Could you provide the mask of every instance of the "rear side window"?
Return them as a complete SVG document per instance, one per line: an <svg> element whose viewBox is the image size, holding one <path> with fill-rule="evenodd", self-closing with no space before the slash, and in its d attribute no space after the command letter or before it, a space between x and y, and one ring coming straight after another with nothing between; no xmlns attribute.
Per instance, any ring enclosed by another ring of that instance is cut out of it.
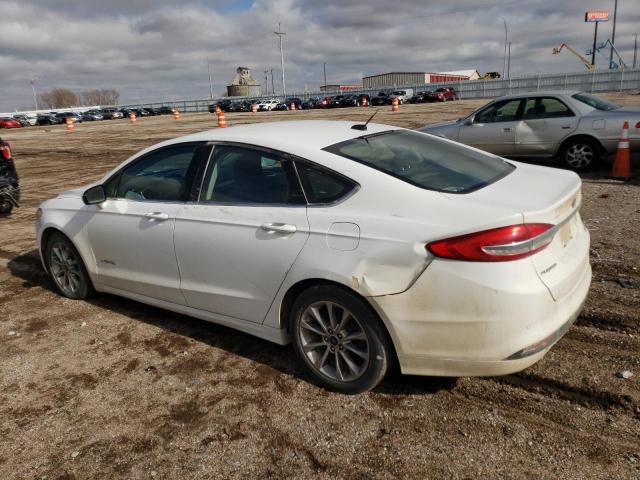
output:
<svg viewBox="0 0 640 480"><path fill-rule="evenodd" d="M530 98L526 101L524 119L540 119L549 118L570 117L574 116L573 112L561 101L552 97L538 97L534 98Z"/></svg>
<svg viewBox="0 0 640 480"><path fill-rule="evenodd" d="M511 172L515 167L499 158L461 146L433 136L405 130L395 130L356 138L327 147L324 150L364 164L421 188L450 193L467 193L491 184Z"/></svg>
<svg viewBox="0 0 640 480"><path fill-rule="evenodd" d="M310 204L326 204L336 202L348 196L357 186L353 181L334 173L309 164L305 162L296 162L296 167L306 195L307 199Z"/></svg>

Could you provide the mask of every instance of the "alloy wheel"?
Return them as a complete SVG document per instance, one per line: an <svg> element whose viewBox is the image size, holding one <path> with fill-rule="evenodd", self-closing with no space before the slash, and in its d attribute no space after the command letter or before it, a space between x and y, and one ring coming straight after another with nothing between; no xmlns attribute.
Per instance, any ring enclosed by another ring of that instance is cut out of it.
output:
<svg viewBox="0 0 640 480"><path fill-rule="evenodd" d="M342 382L351 382L360 378L366 371L369 364L370 348L366 333L359 321L346 307L333 302L324 301L311 304L303 312L298 327L298 333L302 349L311 366L321 374L335 381Z"/></svg>
<svg viewBox="0 0 640 480"><path fill-rule="evenodd" d="M583 168L591 164L594 158L594 151L592 146L582 143L577 143L570 145L566 152L566 161L569 166L578 169Z"/></svg>
<svg viewBox="0 0 640 480"><path fill-rule="evenodd" d="M58 287L67 295L72 296L76 294L80 288L83 279L80 267L80 262L78 256L69 246L62 242L56 242L51 246L50 263L51 273Z"/></svg>

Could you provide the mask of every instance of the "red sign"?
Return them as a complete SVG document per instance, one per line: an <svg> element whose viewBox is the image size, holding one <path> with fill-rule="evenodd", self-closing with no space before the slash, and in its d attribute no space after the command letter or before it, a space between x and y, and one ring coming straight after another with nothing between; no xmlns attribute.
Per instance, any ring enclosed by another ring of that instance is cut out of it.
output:
<svg viewBox="0 0 640 480"><path fill-rule="evenodd" d="M587 11L585 14L585 22L605 22L609 20L609 12L605 10L596 10L592 11Z"/></svg>

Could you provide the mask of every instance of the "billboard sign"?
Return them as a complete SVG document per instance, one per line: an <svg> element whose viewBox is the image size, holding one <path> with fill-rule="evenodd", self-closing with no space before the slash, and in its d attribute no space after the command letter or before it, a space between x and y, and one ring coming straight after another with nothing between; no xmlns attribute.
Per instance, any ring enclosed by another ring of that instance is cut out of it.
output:
<svg viewBox="0 0 640 480"><path fill-rule="evenodd" d="M585 22L605 22L609 20L609 12L605 10L594 10L585 12Z"/></svg>

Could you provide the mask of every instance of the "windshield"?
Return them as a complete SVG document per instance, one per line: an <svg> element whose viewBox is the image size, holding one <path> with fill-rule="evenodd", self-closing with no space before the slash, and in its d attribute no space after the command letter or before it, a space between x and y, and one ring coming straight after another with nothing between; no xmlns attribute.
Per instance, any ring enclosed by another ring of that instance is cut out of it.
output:
<svg viewBox="0 0 640 480"><path fill-rule="evenodd" d="M607 111L613 110L619 108L619 106L611 102L609 102L595 96L585 93L577 93L571 97L594 108L598 110Z"/></svg>
<svg viewBox="0 0 640 480"><path fill-rule="evenodd" d="M394 130L356 138L324 148L324 150L362 163L419 187L440 192L455 193L466 193L479 189L496 181L511 172L515 167L500 158L464 147L430 135L404 130Z"/></svg>

